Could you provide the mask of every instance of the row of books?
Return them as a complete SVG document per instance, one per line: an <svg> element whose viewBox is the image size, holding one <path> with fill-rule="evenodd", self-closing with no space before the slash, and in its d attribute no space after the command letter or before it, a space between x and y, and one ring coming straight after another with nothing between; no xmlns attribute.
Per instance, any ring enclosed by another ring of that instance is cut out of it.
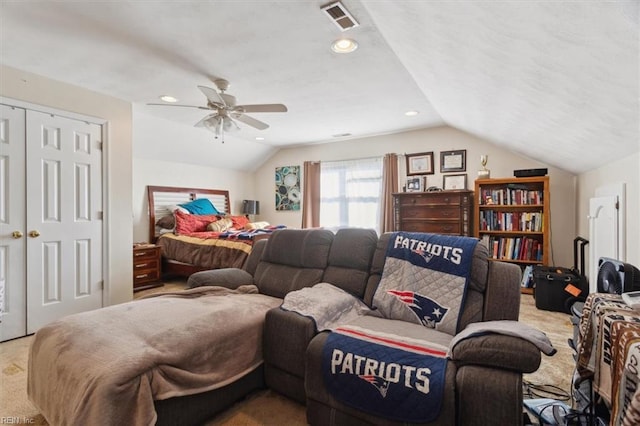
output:
<svg viewBox="0 0 640 426"><path fill-rule="evenodd" d="M543 190L535 190L511 188L501 188L499 189L482 189L481 192L479 201L481 205L539 205L543 203Z"/></svg>
<svg viewBox="0 0 640 426"><path fill-rule="evenodd" d="M493 258L500 260L511 260L534 261L541 262L543 258L542 242L534 238L524 237L490 237L486 235L483 238Z"/></svg>
<svg viewBox="0 0 640 426"><path fill-rule="evenodd" d="M491 231L520 231L541 232L543 228L543 214L540 212L503 212L491 210L485 210L480 212L479 222L480 230Z"/></svg>

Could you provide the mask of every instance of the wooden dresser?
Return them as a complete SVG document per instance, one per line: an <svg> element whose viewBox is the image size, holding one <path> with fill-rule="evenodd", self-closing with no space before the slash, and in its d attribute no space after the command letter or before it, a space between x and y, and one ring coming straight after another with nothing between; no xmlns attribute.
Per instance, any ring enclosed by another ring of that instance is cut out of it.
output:
<svg viewBox="0 0 640 426"><path fill-rule="evenodd" d="M134 244L133 249L133 290L136 291L153 287L161 286L164 284L160 281L161 275L161 247L151 244Z"/></svg>
<svg viewBox="0 0 640 426"><path fill-rule="evenodd" d="M395 227L396 231L422 232L469 236L473 234L473 191L461 190L459 191L422 192L412 192L394 193L394 207Z"/></svg>

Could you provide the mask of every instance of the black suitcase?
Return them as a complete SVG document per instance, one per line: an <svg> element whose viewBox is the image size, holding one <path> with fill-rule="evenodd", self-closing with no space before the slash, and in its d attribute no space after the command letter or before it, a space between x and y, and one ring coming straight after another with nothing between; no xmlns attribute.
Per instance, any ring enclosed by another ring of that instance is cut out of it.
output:
<svg viewBox="0 0 640 426"><path fill-rule="evenodd" d="M536 308L543 310L571 313L571 306L577 301L584 301L589 293L588 280L582 271L584 271L584 251L588 241L581 237L574 238L574 267L570 268L553 266L544 266L538 265L533 267L533 279L535 284L534 293ZM578 252L581 252L580 269L578 269Z"/></svg>

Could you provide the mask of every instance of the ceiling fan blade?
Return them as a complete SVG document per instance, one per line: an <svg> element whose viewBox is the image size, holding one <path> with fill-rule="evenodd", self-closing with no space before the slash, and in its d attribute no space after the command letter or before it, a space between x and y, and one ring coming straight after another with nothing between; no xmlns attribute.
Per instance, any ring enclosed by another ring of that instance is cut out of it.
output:
<svg viewBox="0 0 640 426"><path fill-rule="evenodd" d="M243 114L234 114L233 117L237 120L243 123L260 130L264 130L268 128L269 126L267 124L256 119Z"/></svg>
<svg viewBox="0 0 640 426"><path fill-rule="evenodd" d="M176 104L156 103L147 103L147 105L156 106L162 106L181 107L194 108L206 110L210 110L212 108L202 106L184 105Z"/></svg>
<svg viewBox="0 0 640 426"><path fill-rule="evenodd" d="M252 113L273 112L287 112L288 110L286 106L282 104L257 104L253 105L240 105L235 108L235 110Z"/></svg>
<svg viewBox="0 0 640 426"><path fill-rule="evenodd" d="M207 98L209 102L215 105L227 106L224 100L217 91L211 88L204 86L198 86L198 87L201 91Z"/></svg>

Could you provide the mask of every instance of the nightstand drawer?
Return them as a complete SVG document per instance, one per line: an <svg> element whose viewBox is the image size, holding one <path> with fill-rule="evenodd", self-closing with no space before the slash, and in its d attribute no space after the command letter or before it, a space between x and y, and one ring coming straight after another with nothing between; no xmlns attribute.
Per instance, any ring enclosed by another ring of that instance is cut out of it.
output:
<svg viewBox="0 0 640 426"><path fill-rule="evenodd" d="M140 259L152 259L157 257L158 253L159 247L154 247L152 248L145 248L135 249L133 254L134 262L135 262Z"/></svg>

